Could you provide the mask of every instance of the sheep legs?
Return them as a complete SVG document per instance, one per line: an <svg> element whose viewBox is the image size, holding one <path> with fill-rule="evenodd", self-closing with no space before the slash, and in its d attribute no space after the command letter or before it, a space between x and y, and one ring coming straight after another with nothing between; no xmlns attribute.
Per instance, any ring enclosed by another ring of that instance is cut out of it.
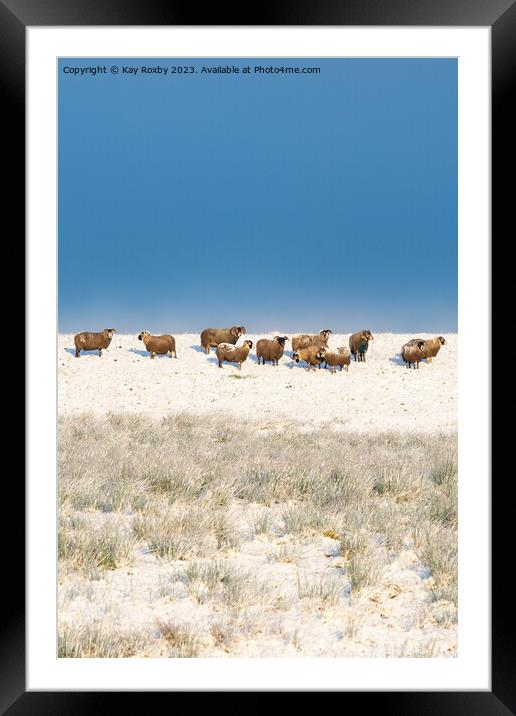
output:
<svg viewBox="0 0 516 716"><path fill-rule="evenodd" d="M98 352L99 357L101 357L102 353L102 351L99 347Z"/></svg>
<svg viewBox="0 0 516 716"><path fill-rule="evenodd" d="M75 353L75 357L78 358L80 357L80 350L78 350L76 349Z"/></svg>

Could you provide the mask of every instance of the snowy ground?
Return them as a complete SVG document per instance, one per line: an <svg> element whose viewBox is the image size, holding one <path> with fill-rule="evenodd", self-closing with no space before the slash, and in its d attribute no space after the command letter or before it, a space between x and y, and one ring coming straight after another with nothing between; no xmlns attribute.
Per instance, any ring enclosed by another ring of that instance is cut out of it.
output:
<svg viewBox="0 0 516 716"><path fill-rule="evenodd" d="M401 363L400 348L412 334L375 334L365 363L352 362L348 372L308 371L292 362L289 344L279 367L257 365L254 347L241 371L227 364L219 370L213 349L209 356L201 350L197 334L176 335L178 360L160 356L151 361L135 335L117 335L101 358L93 353L74 358L73 335L58 336L59 412L63 419L60 441L60 513L65 541L59 588L60 655L226 657L312 656L331 657L451 657L457 656L456 565L456 508L457 334L445 335L447 343L433 361L411 371ZM188 539L194 557L164 559L137 526L141 520L161 525L163 540ZM119 561L111 568L86 567L95 558L93 542L108 528L105 546ZM365 531L370 551L361 557L343 546L343 534L358 540ZM352 497L342 500L333 474L341 474ZM271 472L270 494L260 494L258 481ZM220 525L224 525L223 547L209 547ZM321 494L335 488L336 500L320 508ZM352 574L359 567L365 585L352 589ZM299 526L287 526L290 509L299 510ZM348 335L333 335L329 346L347 345ZM186 514L176 536L169 526ZM205 551L195 556L195 549L206 536ZM120 546L127 546L128 556L115 556ZM368 584L369 561L377 577ZM207 475L216 481L205 494ZM396 548L383 547L386 534ZM381 433L397 434L393 442ZM289 483L297 468L301 477ZM246 335L254 342L264 335Z"/></svg>
<svg viewBox="0 0 516 716"><path fill-rule="evenodd" d="M294 422L310 428L330 424L337 430L358 431L413 430L427 432L446 432L456 430L457 423L457 334L446 334L447 343L431 363L421 362L419 371L406 369L400 357L400 348L412 334L375 334L365 363L352 362L348 372L333 374L328 370L308 371L292 362L289 346L278 367L257 365L254 347L240 372L235 366L226 364L222 370L218 368L214 351L207 357L200 347L198 334L176 335L178 360L163 356L150 360L142 342L132 335L117 335L100 359L94 352L74 358L73 335L60 335L58 340L59 414L88 411L104 415L107 411L143 413L157 418L184 411L201 415L230 413L243 418ZM330 346L347 345L348 335L331 335ZM262 335L245 335L255 343ZM422 333L423 339L434 336Z"/></svg>
<svg viewBox="0 0 516 716"><path fill-rule="evenodd" d="M60 578L59 583L60 656L199 656L452 657L457 655L457 446L455 433L342 433L321 429L308 433L297 426L248 421L180 414L160 421L133 413L98 416L76 413L59 421Z"/></svg>
<svg viewBox="0 0 516 716"><path fill-rule="evenodd" d="M457 653L457 627L454 607L449 603L433 601L428 583L430 574L409 545L390 560L377 584L353 594L347 575L347 562L340 552L338 541L321 536L309 539L269 535L254 535L250 524L243 521L241 527L245 538L240 550L218 558L223 569L232 568L251 584L239 598L250 603L240 611L226 609L224 601L218 602L213 599L208 586L200 581L191 586L187 578L189 562L164 562L140 547L131 568L106 572L104 578L91 581L64 579L59 591L61 629L96 624L104 627L108 639L128 632L144 635L145 639L135 656L162 657L172 656L227 657L455 657ZM184 632L194 644L191 652L173 654L166 640L159 636L158 619ZM131 519L102 514L95 521L121 525Z"/></svg>

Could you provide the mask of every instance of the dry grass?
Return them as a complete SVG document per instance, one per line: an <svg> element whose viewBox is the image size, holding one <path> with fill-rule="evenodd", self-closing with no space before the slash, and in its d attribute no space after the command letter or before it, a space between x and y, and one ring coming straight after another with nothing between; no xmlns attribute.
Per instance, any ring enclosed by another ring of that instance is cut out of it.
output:
<svg viewBox="0 0 516 716"><path fill-rule="evenodd" d="M456 623L457 597L457 447L454 435L380 434L355 435L321 430L307 434L286 426L261 430L244 421L228 425L212 417L174 416L157 423L143 416L112 414L100 419L87 415L62 418L59 423L60 572L71 601L70 579L101 580L107 572L132 567L137 555L147 553L169 568L170 580L156 591L174 605L180 597L212 614L202 636L158 613L160 644L164 639L171 656L194 656L210 645L228 653L245 633L261 628L258 613L271 615L294 605L324 610L355 602L365 590L381 585L390 564L405 549L414 549L429 575L427 581L432 622L449 627ZM69 656L120 653L131 656L131 638L94 627L62 628L59 654ZM270 566L265 578L233 561L253 538L264 541L263 563ZM321 573L305 572L305 555L325 543L326 557L339 559L340 568ZM355 638L363 619L356 612L343 628L348 639ZM292 570L291 592L282 591L275 580L288 569ZM300 649L300 632L293 627L287 640ZM419 649L406 647L411 655L428 654L433 648L426 644Z"/></svg>
<svg viewBox="0 0 516 716"><path fill-rule="evenodd" d="M192 626L183 624L179 625L169 621L157 619L156 622L160 637L165 640L170 648L168 656L172 658L192 658L197 656L199 651L199 638Z"/></svg>
<svg viewBox="0 0 516 716"><path fill-rule="evenodd" d="M145 650L149 643L150 637L142 631L135 631L121 632L105 624L88 624L76 626L61 625L58 641L58 658L123 658L139 656Z"/></svg>
<svg viewBox="0 0 516 716"><path fill-rule="evenodd" d="M126 534L117 525L107 525L97 528L87 521L73 516L60 519L58 538L58 553L59 563L62 571L78 571L93 579L98 578L102 570L114 570L132 565L134 558L134 552L136 541Z"/></svg>

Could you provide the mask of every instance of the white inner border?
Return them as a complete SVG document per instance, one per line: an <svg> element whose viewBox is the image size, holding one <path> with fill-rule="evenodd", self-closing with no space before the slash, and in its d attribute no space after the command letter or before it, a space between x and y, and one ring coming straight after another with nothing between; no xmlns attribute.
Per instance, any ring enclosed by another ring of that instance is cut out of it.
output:
<svg viewBox="0 0 516 716"><path fill-rule="evenodd" d="M55 521L56 497L56 314L57 310L56 140L57 57L405 57L458 57L459 297L459 344L465 347L490 334L490 28L435 28L331 27L197 28L143 27L39 28L27 28L28 176L28 418L27 539L27 690L263 689L405 690L490 690L490 397L488 360L476 360L461 349L459 364L459 656L455 659L153 659L56 659L56 544Z"/></svg>

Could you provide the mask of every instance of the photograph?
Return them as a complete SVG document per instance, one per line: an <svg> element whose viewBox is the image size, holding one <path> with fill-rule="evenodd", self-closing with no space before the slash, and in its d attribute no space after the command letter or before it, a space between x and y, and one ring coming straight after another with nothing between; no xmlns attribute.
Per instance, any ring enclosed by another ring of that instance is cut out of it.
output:
<svg viewBox="0 0 516 716"><path fill-rule="evenodd" d="M57 634L57 659L293 659L453 659L460 657L458 575L459 486L458 133L458 57L60 56L57 60Z"/></svg>

